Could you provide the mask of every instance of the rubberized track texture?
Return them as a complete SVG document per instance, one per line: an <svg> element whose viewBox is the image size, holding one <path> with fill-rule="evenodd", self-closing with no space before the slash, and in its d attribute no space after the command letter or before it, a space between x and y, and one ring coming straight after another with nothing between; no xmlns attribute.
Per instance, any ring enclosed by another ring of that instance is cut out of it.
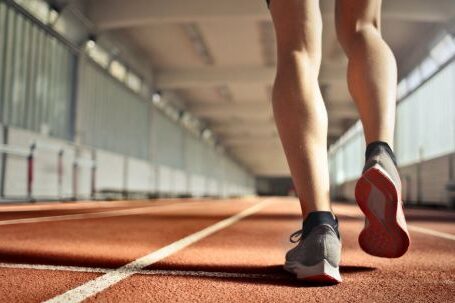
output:
<svg viewBox="0 0 455 303"><path fill-rule="evenodd" d="M170 200L123 202L96 202L0 206L0 302L7 302L275 302L452 302L455 295L455 213L445 210L406 209L408 228L413 244L403 257L396 259L377 258L364 253L359 246L357 238L363 227L364 216L356 205L335 203L334 209L339 218L343 244L343 254L340 269L344 282L336 285L323 285L315 283L302 283L283 270L284 253L295 244L288 243L288 236L301 225L300 209L296 199L271 197L227 200Z"/></svg>

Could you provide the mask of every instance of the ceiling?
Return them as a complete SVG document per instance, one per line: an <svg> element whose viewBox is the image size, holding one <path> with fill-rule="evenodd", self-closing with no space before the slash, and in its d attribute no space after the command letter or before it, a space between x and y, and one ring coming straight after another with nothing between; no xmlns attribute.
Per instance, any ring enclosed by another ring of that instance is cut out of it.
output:
<svg viewBox="0 0 455 303"><path fill-rule="evenodd" d="M275 41L273 29L264 0L190 0L86 0L83 13L96 27L97 35L114 35L147 58L153 70L155 84L158 89L178 95L185 109L206 122L226 149L239 161L255 174L263 176L284 176L289 174L272 116L270 101L270 95L275 66ZM396 55L401 76L407 73L426 52L429 44L455 14L454 0L383 0L383 34ZM344 75L346 60L336 40L333 17L334 0L320 0L324 23L323 44L323 60L320 81L329 115L329 143L332 143L359 118L348 93Z"/></svg>

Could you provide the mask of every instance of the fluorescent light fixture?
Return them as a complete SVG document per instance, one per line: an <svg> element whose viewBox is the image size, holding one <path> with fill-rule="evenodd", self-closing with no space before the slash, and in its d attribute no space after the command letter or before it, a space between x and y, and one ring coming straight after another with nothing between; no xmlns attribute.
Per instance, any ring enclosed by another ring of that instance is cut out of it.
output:
<svg viewBox="0 0 455 303"><path fill-rule="evenodd" d="M87 48L90 49L94 48L96 45L95 41L93 40L88 40L86 44Z"/></svg>
<svg viewBox="0 0 455 303"><path fill-rule="evenodd" d="M54 25L57 21L59 17L59 12L57 10L51 9L49 12L48 22L50 25Z"/></svg>
<svg viewBox="0 0 455 303"><path fill-rule="evenodd" d="M86 42L86 47L89 49L95 48L96 46L96 36L92 34L89 34L88 38Z"/></svg>
<svg viewBox="0 0 455 303"><path fill-rule="evenodd" d="M152 95L152 102L155 104L159 104L161 101L161 92L159 91L155 91Z"/></svg>
<svg viewBox="0 0 455 303"><path fill-rule="evenodd" d="M201 133L201 134L203 138L203 139L208 140L212 137L212 131L208 129L203 129Z"/></svg>
<svg viewBox="0 0 455 303"><path fill-rule="evenodd" d="M421 73L423 79L427 79L433 75L438 70L438 66L436 62L431 57L427 57L420 65L420 69Z"/></svg>
<svg viewBox="0 0 455 303"><path fill-rule="evenodd" d="M127 70L125 65L116 60L112 60L110 65L109 67L109 71L113 76L121 81L124 81L125 79Z"/></svg>
<svg viewBox="0 0 455 303"><path fill-rule="evenodd" d="M452 35L446 34L442 40L434 46L430 53L432 58L440 65L442 65L452 58L455 54L455 42L451 36Z"/></svg>
<svg viewBox="0 0 455 303"><path fill-rule="evenodd" d="M127 80L126 80L128 87L129 87L134 91L138 94L141 90L142 86L142 82L139 76L134 73L130 71L128 71L127 76Z"/></svg>
<svg viewBox="0 0 455 303"><path fill-rule="evenodd" d="M60 9L60 8L56 6L56 4L51 2L49 5L48 22L49 25L54 26L57 21L60 15L61 10Z"/></svg>
<svg viewBox="0 0 455 303"><path fill-rule="evenodd" d="M189 38L190 41L193 47L201 59L207 64L213 64L213 59L209 51L199 30L196 24L192 23L187 24L183 25L183 28Z"/></svg>

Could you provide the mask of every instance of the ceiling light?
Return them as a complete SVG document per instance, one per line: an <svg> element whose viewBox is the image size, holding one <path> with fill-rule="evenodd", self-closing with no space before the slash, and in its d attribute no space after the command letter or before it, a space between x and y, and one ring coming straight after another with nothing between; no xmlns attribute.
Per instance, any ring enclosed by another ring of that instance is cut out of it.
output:
<svg viewBox="0 0 455 303"><path fill-rule="evenodd" d="M161 101L161 92L159 91L155 91L152 95L152 102L155 104L159 104Z"/></svg>
<svg viewBox="0 0 455 303"><path fill-rule="evenodd" d="M86 47L90 49L95 47L96 45L96 37L94 35L90 34L86 43Z"/></svg>

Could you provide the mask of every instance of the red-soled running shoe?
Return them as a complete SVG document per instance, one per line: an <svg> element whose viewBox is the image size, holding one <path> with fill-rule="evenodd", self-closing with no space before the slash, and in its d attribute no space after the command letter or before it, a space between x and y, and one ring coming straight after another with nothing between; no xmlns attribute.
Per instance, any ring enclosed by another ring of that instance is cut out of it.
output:
<svg viewBox="0 0 455 303"><path fill-rule="evenodd" d="M374 142L367 147L365 168L361 177L356 184L355 195L358 204L366 217L364 228L359 236L359 244L364 251L374 256L389 258L398 258L405 254L410 244L410 239L402 207L401 192L401 183L395 160L395 156L389 146L383 142Z"/></svg>

